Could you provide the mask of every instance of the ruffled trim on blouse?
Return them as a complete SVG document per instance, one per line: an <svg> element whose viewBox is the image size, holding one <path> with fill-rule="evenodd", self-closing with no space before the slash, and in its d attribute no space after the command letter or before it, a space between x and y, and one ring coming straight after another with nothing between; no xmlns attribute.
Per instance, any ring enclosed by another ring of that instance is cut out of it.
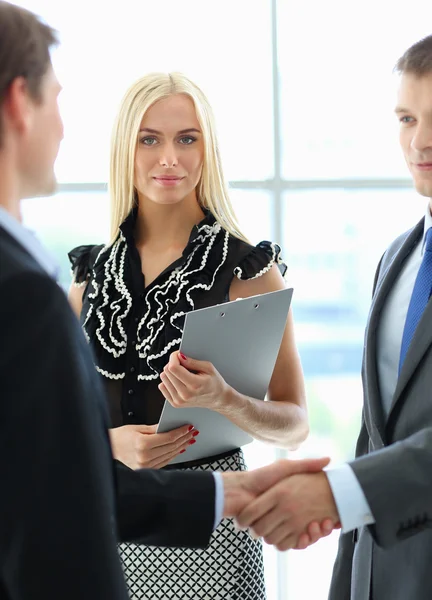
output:
<svg viewBox="0 0 432 600"><path fill-rule="evenodd" d="M127 350L136 353L136 376L139 381L157 380L166 364L171 353L180 347L186 314L194 309L198 298L212 289L218 276L222 272L230 252L239 253L239 263L232 273L240 279L251 279L259 277L270 270L277 263L284 275L286 268L280 257L280 246L264 241L254 247L232 237L210 214L199 225L194 227L188 244L183 253L183 260L158 283L153 284L141 294L139 301L142 307L132 335L129 320L136 291L133 287L131 268L128 252L133 239L127 229L122 227L118 239L110 246L79 246L69 253L77 284L90 282L86 292L85 311L80 318L85 335L93 350L97 370L106 378L117 380L125 378L125 360ZM128 348L127 333L133 336L133 346Z"/></svg>
<svg viewBox="0 0 432 600"><path fill-rule="evenodd" d="M71 272L73 279L73 285L77 287L81 287L87 284L97 255L104 245L97 246L95 245L82 245L76 247L67 254L71 264Z"/></svg>
<svg viewBox="0 0 432 600"><path fill-rule="evenodd" d="M152 284L141 296L142 311L134 333L133 349L138 356L137 380L154 380L158 379L172 351L179 349L186 313L195 309L195 300L199 294L212 288L219 271L226 261L230 237L212 217L212 223L206 222L195 228L183 256L183 262L173 269L161 283ZM113 246L103 248L96 259L87 291L87 311L82 316L82 326L87 339L92 344L98 372L111 379L122 379L125 375L124 359L128 347L127 331L134 295L128 258L128 242L122 231Z"/></svg>
<svg viewBox="0 0 432 600"><path fill-rule="evenodd" d="M234 270L234 275L241 280L255 279L260 277L272 269L274 264L277 264L283 277L285 277L287 267L281 257L281 249L279 245L268 241L262 241L255 247L251 249L251 251Z"/></svg>

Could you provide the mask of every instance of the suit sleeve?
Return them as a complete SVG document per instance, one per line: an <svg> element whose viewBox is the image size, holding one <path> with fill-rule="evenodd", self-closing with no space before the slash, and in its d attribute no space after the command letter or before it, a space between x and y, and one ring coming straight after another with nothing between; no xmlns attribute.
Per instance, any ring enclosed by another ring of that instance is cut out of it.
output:
<svg viewBox="0 0 432 600"><path fill-rule="evenodd" d="M117 480L117 518L120 541L134 541L148 545L186 547L207 547L213 529L215 513L215 481L211 472L150 470L146 469L135 471L121 463L115 460Z"/></svg>
<svg viewBox="0 0 432 600"><path fill-rule="evenodd" d="M425 429L401 441L357 459L350 464L361 485L376 521L369 529L376 543L383 548L387 548L427 529L432 527L432 488L430 476L432 469L432 428Z"/></svg>
<svg viewBox="0 0 432 600"><path fill-rule="evenodd" d="M0 586L11 600L33 600L38 597L47 600L93 600L97 598L127 600L127 593L116 549L111 453L102 416L96 405L97 389L92 378L85 376L82 361L87 346L78 334L79 328L62 291L55 282L43 275L27 273L7 280L0 288L1 307L0 314L0 373L1 391L0 414L0 472L1 482L0 505Z"/></svg>

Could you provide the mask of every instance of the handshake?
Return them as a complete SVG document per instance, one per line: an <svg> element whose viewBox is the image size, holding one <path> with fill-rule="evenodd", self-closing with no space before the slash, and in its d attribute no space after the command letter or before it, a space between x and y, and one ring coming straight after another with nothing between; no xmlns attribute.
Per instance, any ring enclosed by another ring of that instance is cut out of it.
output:
<svg viewBox="0 0 432 600"><path fill-rule="evenodd" d="M236 526L240 529L249 528L253 537L262 537L266 543L273 545L279 550L283 551L294 548L303 549L340 527L338 511L325 473L322 469L330 463L328 458L299 460L280 460L268 466L248 472L234 472L222 473L224 488L224 517L235 517Z"/></svg>

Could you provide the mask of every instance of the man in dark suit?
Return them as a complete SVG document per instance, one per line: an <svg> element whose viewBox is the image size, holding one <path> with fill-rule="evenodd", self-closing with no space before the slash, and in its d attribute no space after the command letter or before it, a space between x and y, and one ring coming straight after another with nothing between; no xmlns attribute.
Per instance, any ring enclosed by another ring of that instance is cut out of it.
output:
<svg viewBox="0 0 432 600"><path fill-rule="evenodd" d="M284 535L287 548L294 544L295 536L305 522L318 518L323 511L335 520L340 517L343 529L330 592L330 600L429 600L432 596L432 304L431 296L432 284L432 35L408 49L395 66L400 78L396 115L400 122L400 143L417 191L428 199L425 216L416 226L396 239L383 255L376 273L372 305L366 330L362 375L364 392L363 420L354 461L323 473L295 476L281 483L246 509L238 518L243 525L255 524L255 530L273 544ZM261 518L273 508L272 517ZM301 508L292 514L297 505Z"/></svg>
<svg viewBox="0 0 432 600"><path fill-rule="evenodd" d="M285 461L250 473L230 473L135 471L113 461L107 431L105 399L82 332L61 288L55 283L52 261L37 239L20 224L20 199L54 192L55 186L53 166L64 131L57 104L60 87L51 66L49 50L56 42L53 30L27 11L0 0L0 424L0 600L100 600L126 600L127 594L116 549L117 539L156 545L204 547L221 516L235 516L245 504L294 469L321 469L324 461L294 462Z"/></svg>

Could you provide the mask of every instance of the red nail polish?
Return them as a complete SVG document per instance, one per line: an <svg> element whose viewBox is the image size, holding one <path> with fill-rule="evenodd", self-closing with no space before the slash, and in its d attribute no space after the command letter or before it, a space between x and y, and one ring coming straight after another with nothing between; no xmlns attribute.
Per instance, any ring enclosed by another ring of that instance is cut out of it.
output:
<svg viewBox="0 0 432 600"><path fill-rule="evenodd" d="M180 451L180 455L181 454L185 452L185 449L184 449Z"/></svg>
<svg viewBox="0 0 432 600"><path fill-rule="evenodd" d="M194 429L194 425L193 427L192 425L188 427L188 430L189 432L193 430Z"/></svg>
<svg viewBox="0 0 432 600"><path fill-rule="evenodd" d="M196 443L196 441L197 440L193 439L189 441L190 446L191 445Z"/></svg>
<svg viewBox="0 0 432 600"><path fill-rule="evenodd" d="M199 432L198 430L197 430L193 432L192 436L194 437L198 436Z"/></svg>
<svg viewBox="0 0 432 600"><path fill-rule="evenodd" d="M187 358L184 354L180 352L181 353L179 353L181 357L183 360L187 360Z"/></svg>

